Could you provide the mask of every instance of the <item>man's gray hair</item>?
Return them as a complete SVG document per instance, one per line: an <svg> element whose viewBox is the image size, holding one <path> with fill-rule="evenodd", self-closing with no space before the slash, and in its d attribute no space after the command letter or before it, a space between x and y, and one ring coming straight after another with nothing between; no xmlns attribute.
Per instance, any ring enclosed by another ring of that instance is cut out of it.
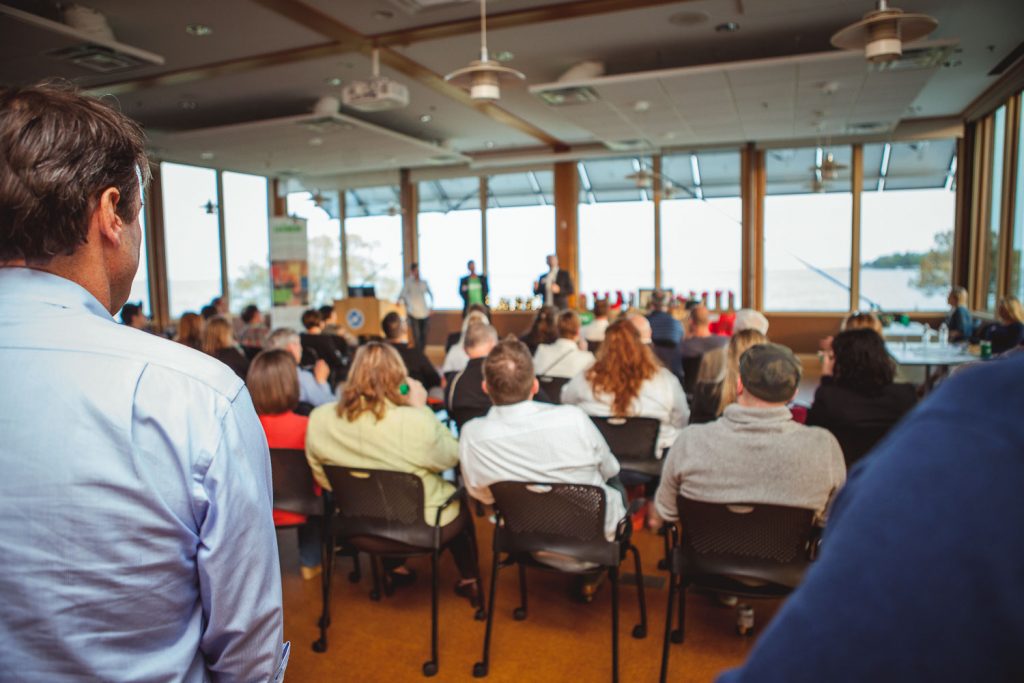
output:
<svg viewBox="0 0 1024 683"><path fill-rule="evenodd" d="M299 334L291 328L286 328L282 327L272 331L265 340L264 347L268 349L285 349L292 344L301 344L301 338Z"/></svg>
<svg viewBox="0 0 1024 683"><path fill-rule="evenodd" d="M492 325L475 322L469 325L466 331L463 342L463 348L467 350L482 346L488 343L497 344L498 340L498 334L496 330Z"/></svg>

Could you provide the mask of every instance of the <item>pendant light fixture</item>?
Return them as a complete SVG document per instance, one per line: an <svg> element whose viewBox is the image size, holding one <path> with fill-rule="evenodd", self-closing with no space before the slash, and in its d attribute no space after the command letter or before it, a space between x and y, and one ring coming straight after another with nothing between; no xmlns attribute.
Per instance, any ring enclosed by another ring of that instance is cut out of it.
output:
<svg viewBox="0 0 1024 683"><path fill-rule="evenodd" d="M446 75L445 80L462 87L468 87L471 99L479 101L496 101L500 99L500 79L514 79L525 80L525 75L517 70L504 66L498 62L490 59L487 46L486 29L486 0L481 0L481 40L480 59L472 61L469 65Z"/></svg>
<svg viewBox="0 0 1024 683"><path fill-rule="evenodd" d="M938 25L937 20L927 15L907 13L897 8L889 7L888 0L877 0L876 10L867 13L861 20L840 30L831 37L831 44L839 49L863 50L868 62L881 63L897 60L901 57L903 44L921 39L934 31Z"/></svg>

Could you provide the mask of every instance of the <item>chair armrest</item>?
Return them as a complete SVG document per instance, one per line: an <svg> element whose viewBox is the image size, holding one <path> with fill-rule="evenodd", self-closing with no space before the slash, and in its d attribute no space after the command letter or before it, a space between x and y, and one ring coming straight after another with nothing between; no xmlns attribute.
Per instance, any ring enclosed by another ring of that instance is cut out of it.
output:
<svg viewBox="0 0 1024 683"><path fill-rule="evenodd" d="M435 527L440 527L440 520L442 512L456 500L460 498L465 494L466 490L464 486L459 486L447 499L438 506L435 521Z"/></svg>
<svg viewBox="0 0 1024 683"><path fill-rule="evenodd" d="M624 516L617 522L615 536L616 540L621 540L625 537L626 527L632 523L632 516L642 508L645 502L644 499L638 498L632 501L629 505Z"/></svg>

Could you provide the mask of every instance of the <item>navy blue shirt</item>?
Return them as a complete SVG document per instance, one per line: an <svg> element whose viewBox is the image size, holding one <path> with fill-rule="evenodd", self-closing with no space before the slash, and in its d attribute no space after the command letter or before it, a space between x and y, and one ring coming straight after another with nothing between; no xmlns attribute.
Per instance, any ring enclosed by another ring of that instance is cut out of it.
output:
<svg viewBox="0 0 1024 683"><path fill-rule="evenodd" d="M718 683L781 681L1024 681L1024 391L1024 357L1018 356L965 369L946 382L899 425L867 458L854 468L834 504L821 553L801 586L779 611L742 668L723 674Z"/></svg>
<svg viewBox="0 0 1024 683"><path fill-rule="evenodd" d="M664 311L655 310L648 314L647 318L650 324L652 332L652 340L656 343L670 343L677 346L683 338L684 335L682 326L680 322Z"/></svg>

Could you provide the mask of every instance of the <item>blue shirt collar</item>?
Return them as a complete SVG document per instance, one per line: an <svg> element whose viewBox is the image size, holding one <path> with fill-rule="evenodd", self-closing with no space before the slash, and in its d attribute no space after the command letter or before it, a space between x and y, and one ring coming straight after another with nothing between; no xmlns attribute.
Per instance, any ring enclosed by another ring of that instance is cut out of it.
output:
<svg viewBox="0 0 1024 683"><path fill-rule="evenodd" d="M67 309L83 309L98 316L111 319L111 314L90 292L77 283L62 277L43 271L25 267L0 267L0 300L9 299L18 302L35 302Z"/></svg>

